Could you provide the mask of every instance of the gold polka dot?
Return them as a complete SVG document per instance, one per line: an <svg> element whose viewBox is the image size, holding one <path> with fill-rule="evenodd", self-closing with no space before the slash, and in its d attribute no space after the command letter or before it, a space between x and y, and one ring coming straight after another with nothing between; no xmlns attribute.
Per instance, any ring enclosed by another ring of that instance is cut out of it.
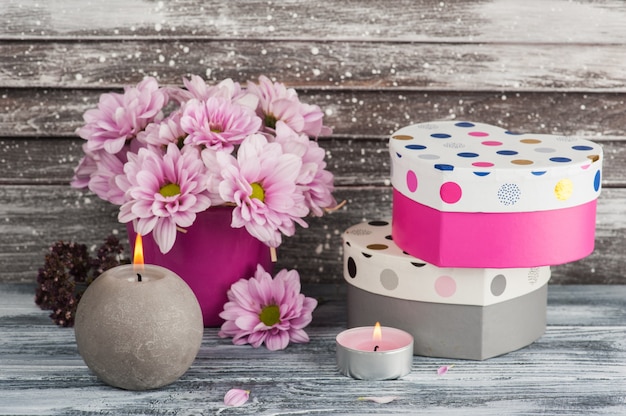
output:
<svg viewBox="0 0 626 416"><path fill-rule="evenodd" d="M402 140L412 140L413 138L413 136L407 135L396 135L391 137L393 138L391 139Z"/></svg>
<svg viewBox="0 0 626 416"><path fill-rule="evenodd" d="M555 187L554 192L557 199L564 201L570 198L573 192L573 182L569 179L561 179Z"/></svg>
<svg viewBox="0 0 626 416"><path fill-rule="evenodd" d="M593 162L597 162L600 158L600 156L598 155L590 155L586 157L591 160Z"/></svg>
<svg viewBox="0 0 626 416"><path fill-rule="evenodd" d="M520 159L515 159L517 160L512 160L511 163L517 165L530 165L534 163L534 162L530 160Z"/></svg>
<svg viewBox="0 0 626 416"><path fill-rule="evenodd" d="M524 139L520 140L521 143L530 144L537 144L542 142L541 140L537 139Z"/></svg>
<svg viewBox="0 0 626 416"><path fill-rule="evenodd" d="M388 246L384 244L369 244L371 245L367 245L367 248L371 250L384 250L388 248Z"/></svg>

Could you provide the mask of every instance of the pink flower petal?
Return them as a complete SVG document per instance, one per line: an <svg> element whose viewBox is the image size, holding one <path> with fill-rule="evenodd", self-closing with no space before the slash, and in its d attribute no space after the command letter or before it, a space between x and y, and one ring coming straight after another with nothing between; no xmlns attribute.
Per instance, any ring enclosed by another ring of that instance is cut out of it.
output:
<svg viewBox="0 0 626 416"><path fill-rule="evenodd" d="M224 404L228 406L236 407L241 406L247 402L249 398L250 392L249 390L235 389L230 389L226 394L224 398Z"/></svg>
<svg viewBox="0 0 626 416"><path fill-rule="evenodd" d="M265 344L269 351L274 351L281 350L287 347L290 339L290 335L283 331L281 331L274 335L267 336L265 340Z"/></svg>
<svg viewBox="0 0 626 416"><path fill-rule="evenodd" d="M446 374L450 369L454 367L454 365L446 365L438 368L437 373L439 376Z"/></svg>

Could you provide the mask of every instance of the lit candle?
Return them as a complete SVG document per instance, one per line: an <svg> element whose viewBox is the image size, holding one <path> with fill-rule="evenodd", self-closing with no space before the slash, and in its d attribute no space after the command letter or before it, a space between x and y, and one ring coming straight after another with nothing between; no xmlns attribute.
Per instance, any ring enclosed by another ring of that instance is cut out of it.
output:
<svg viewBox="0 0 626 416"><path fill-rule="evenodd" d="M173 272L159 266L143 264L141 237L139 235L135 245L134 264L120 266L107 270L90 284L79 302L75 322L75 334L79 352L87 365L101 380L115 387L132 390L143 390L161 387L175 381L187 371L196 357L202 341L203 331L202 312L195 296L187 284Z"/></svg>
<svg viewBox="0 0 626 416"><path fill-rule="evenodd" d="M399 329L388 327L381 327L378 322L375 327L359 327L346 330L337 335L336 342L337 365L341 373L356 379L371 380L381 380L396 379L410 373L413 359L413 337L408 333Z"/></svg>

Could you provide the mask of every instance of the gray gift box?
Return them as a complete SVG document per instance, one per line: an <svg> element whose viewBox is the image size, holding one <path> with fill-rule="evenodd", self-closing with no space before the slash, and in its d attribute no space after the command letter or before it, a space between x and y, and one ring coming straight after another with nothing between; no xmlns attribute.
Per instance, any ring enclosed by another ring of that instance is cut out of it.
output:
<svg viewBox="0 0 626 416"><path fill-rule="evenodd" d="M435 357L482 360L525 347L541 337L546 327L547 285L550 275L550 267L499 269L440 268L409 255L396 246L392 239L390 221L384 220L361 223L350 228L343 234L344 248L344 277L348 285L348 327L367 326L379 322L383 325L398 328L408 332L414 337L414 354Z"/></svg>

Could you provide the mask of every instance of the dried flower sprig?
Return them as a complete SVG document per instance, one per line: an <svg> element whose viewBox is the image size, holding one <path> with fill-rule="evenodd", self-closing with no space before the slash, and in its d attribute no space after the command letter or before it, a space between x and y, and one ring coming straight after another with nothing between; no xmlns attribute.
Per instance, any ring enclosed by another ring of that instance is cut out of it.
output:
<svg viewBox="0 0 626 416"><path fill-rule="evenodd" d="M122 263L128 263L122 256L124 248L116 237L111 234L98 250L94 259L90 256L86 245L73 242L58 241L51 246L45 257L44 266L38 272L35 302L42 310L51 310L50 318L59 326L68 327L73 326L77 305L82 295L90 283L103 272Z"/></svg>

